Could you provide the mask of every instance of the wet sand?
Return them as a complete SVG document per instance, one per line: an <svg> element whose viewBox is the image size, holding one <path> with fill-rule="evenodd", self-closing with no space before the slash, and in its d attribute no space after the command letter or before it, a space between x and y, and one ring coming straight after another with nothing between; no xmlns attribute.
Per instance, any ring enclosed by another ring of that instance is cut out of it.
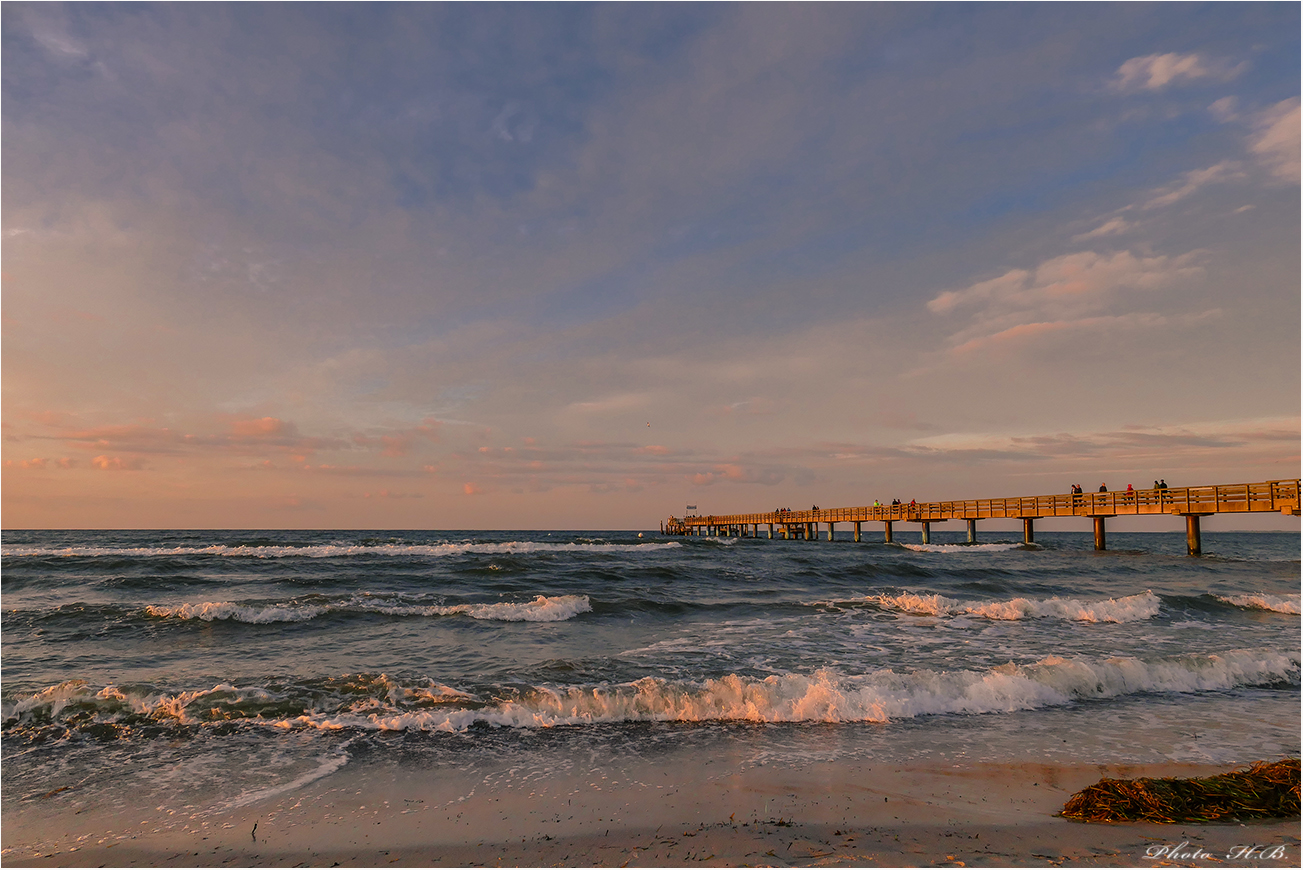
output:
<svg viewBox="0 0 1303 870"><path fill-rule="evenodd" d="M1298 866L1299 820L1239 825L1080 824L1054 816L1071 794L1105 776L1203 776L1228 768L1191 765L922 764L886 767L869 763L818 763L803 767L743 766L712 758L676 758L672 764L628 764L616 772L597 768L538 777L486 778L434 770L350 766L305 786L225 811L189 817L173 812L164 820L125 808L44 813L39 806L4 815L4 866L784 866L1056 866L1067 864L1110 866ZM1237 847L1263 847L1249 856L1233 858Z"/></svg>

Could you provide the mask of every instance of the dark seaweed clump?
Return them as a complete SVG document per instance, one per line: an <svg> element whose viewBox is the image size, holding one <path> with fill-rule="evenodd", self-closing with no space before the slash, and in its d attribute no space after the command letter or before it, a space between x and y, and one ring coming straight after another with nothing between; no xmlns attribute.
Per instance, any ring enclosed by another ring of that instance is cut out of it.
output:
<svg viewBox="0 0 1303 870"><path fill-rule="evenodd" d="M1066 818L1087 822L1136 821L1163 823L1203 823L1298 816L1300 811L1300 759L1294 758L1271 763L1256 762L1248 769L1208 777L1187 779L1175 778L1120 780L1106 778L1071 796L1060 815Z"/></svg>

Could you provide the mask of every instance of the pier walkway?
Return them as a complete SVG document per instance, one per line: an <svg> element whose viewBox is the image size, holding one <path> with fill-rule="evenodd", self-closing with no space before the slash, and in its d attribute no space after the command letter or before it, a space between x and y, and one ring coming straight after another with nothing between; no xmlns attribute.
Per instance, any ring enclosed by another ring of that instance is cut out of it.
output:
<svg viewBox="0 0 1303 870"><path fill-rule="evenodd" d="M1186 519L1188 548L1191 555L1201 554L1199 518L1216 514L1268 512L1300 516L1300 479L1256 483L1019 497L725 515L670 517L660 525L663 534L709 536L760 536L760 526L767 526L768 538L773 539L776 528L784 539L817 540L820 523L827 526L827 541L834 540L836 523L852 523L856 543L862 540L862 523L883 522L885 542L892 542L894 522L920 523L923 543L930 543L930 525L949 520L966 520L969 543L977 542L977 520L1001 518L1022 519L1025 542L1034 542L1034 520L1050 517L1080 517L1093 519L1096 550L1106 549L1105 520L1120 516L1163 515L1181 516Z"/></svg>

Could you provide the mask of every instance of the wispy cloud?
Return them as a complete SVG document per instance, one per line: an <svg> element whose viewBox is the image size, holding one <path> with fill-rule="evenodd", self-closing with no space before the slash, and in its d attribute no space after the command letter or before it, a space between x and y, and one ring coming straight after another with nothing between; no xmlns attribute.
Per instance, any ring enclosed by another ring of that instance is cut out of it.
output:
<svg viewBox="0 0 1303 870"><path fill-rule="evenodd" d="M1179 181L1166 187L1141 204L1142 209L1151 209L1169 206L1189 196L1211 184L1244 178L1245 174L1238 161L1226 160L1209 167L1185 173Z"/></svg>
<svg viewBox="0 0 1303 870"><path fill-rule="evenodd" d="M1077 242L1112 235L1123 234L1132 229L1132 224L1122 217L1115 216L1110 218L1094 229L1085 233L1074 236L1072 241Z"/></svg>
<svg viewBox="0 0 1303 870"><path fill-rule="evenodd" d="M1048 259L1033 269L1013 269L998 277L958 290L942 292L927 303L928 309L939 316L967 313L970 324L950 335L952 353L965 353L1008 341L1070 329L1095 330L1129 326L1158 326L1166 321L1161 317L1134 311L1102 316L1101 311L1129 297L1125 291L1153 289L1199 273L1199 251L1176 257L1142 257L1125 250L1106 254L1088 251Z"/></svg>
<svg viewBox="0 0 1303 870"><path fill-rule="evenodd" d="M1132 58L1121 65L1115 73L1112 86L1121 91L1161 90L1172 84L1204 79L1227 81L1236 77L1244 69L1243 65L1234 65L1222 60L1212 59L1196 54L1163 53Z"/></svg>
<svg viewBox="0 0 1303 870"><path fill-rule="evenodd" d="M1286 182L1298 182L1300 178L1300 98L1294 97L1283 101L1257 114L1253 120L1253 133L1250 140L1250 150L1274 176Z"/></svg>

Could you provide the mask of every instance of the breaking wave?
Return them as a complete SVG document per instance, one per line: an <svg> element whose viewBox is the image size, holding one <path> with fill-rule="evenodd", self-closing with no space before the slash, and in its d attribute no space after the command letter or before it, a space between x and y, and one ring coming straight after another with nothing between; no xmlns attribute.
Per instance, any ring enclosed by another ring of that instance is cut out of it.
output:
<svg viewBox="0 0 1303 870"><path fill-rule="evenodd" d="M895 595L881 594L864 599L885 609L932 616L975 616L998 620L1051 617L1078 621L1122 623L1149 619L1160 611L1160 599L1149 590L1141 594L1099 601L1082 601L1077 599L1054 597L1046 599L1015 598L1002 601L965 601L932 594L903 593Z"/></svg>
<svg viewBox="0 0 1303 870"><path fill-rule="evenodd" d="M1271 611L1288 614L1300 615L1300 593L1277 595L1265 593L1251 593L1231 596L1213 596L1219 600L1240 608Z"/></svg>
<svg viewBox="0 0 1303 870"><path fill-rule="evenodd" d="M448 616L463 615L475 619L520 622L554 622L567 620L593 609L587 595L544 596L539 594L532 601L523 602L481 603L450 605L421 605L364 597L355 597L342 602L324 603L290 603L270 605L243 604L230 602L210 602L169 606L149 605L144 611L147 616L166 619L213 621L226 620L255 624L308 621L325 614L342 613L376 613L394 616Z"/></svg>
<svg viewBox="0 0 1303 870"><path fill-rule="evenodd" d="M1013 543L1006 542L1002 543L974 544L915 544L903 543L899 544L906 549L920 552L976 554L1022 549L1037 548L1034 544Z"/></svg>
<svg viewBox="0 0 1303 870"><path fill-rule="evenodd" d="M62 722L66 726L112 722L128 725L142 721L198 726L243 720L246 725L282 729L460 732L483 726L530 728L639 721L705 722L714 721L850 723L879 722L946 714L994 714L1152 693L1192 693L1248 686L1299 686L1299 658L1273 650L1255 649L1141 659L1130 657L1068 659L1053 655L1029 665L1007 664L983 670L880 670L862 675L847 675L829 669L761 678L734 674L698 682L648 677L630 683L512 688L501 686L476 694L434 684L408 687L384 675L341 677L327 685L239 688L225 683L204 691L170 694L108 686L96 693L83 682L64 683L4 705L5 731Z"/></svg>

